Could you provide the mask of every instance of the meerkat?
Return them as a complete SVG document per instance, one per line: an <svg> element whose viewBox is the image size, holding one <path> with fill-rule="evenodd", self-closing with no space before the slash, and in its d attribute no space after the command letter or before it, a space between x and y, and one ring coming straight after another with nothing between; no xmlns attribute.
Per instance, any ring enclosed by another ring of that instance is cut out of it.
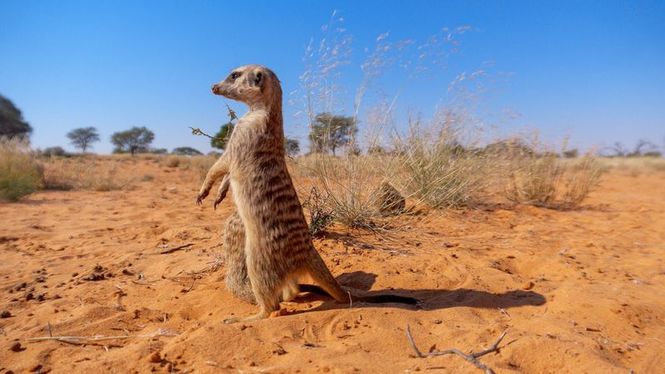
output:
<svg viewBox="0 0 665 374"><path fill-rule="evenodd" d="M263 319L279 309L279 300L289 300L299 292L298 285L299 281L308 277L338 302L351 303L351 294L346 292L336 281L313 245L305 218L285 161L283 120L282 115L282 90L277 76L268 68L257 65L248 65L234 69L228 77L212 87L213 93L248 104L249 110L238 122L228 142L226 151L209 170L196 199L199 205L208 195L215 181L228 174L238 215L244 230L244 252L247 275L254 298L260 309L258 313L243 320ZM401 301L410 304L417 304L417 299L395 296ZM363 301L383 301L381 297L358 297ZM226 323L239 322L241 318L229 318Z"/></svg>

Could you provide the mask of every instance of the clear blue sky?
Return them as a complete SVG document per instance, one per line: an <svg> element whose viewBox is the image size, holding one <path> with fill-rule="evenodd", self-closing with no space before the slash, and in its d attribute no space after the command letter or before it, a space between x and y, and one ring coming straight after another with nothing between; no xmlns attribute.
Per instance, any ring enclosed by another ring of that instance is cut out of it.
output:
<svg viewBox="0 0 665 374"><path fill-rule="evenodd" d="M471 30L460 37L459 51L450 56L445 71L434 68L412 80L405 80L399 68L386 71L381 89L390 97L399 92L395 118L397 127L402 127L407 111L430 117L436 105L448 101L447 84L459 73L486 68L490 90L482 99L475 115L506 133L526 128L537 128L548 141L558 141L568 134L576 146L608 145L618 140L630 146L643 137L662 146L665 136L665 1L547 1L361 1L335 2L313 1L287 2L262 1L242 2L203 1L27 1L1 0L0 5L0 93L14 101L34 128L32 143L37 147L68 145L65 133L75 127L96 126L103 137L93 150L104 153L111 151L110 134L133 126L146 126L156 131L155 147L193 146L203 151L210 150L206 139L192 136L187 127L192 125L214 133L225 120L225 100L210 94L211 84L225 77L231 67L252 62L267 65L277 72L284 86L286 132L307 144L305 119L293 116L300 107L288 104L290 93L299 87L304 51L311 38L322 38L321 25L327 23L333 10L344 19L343 26L353 38L351 63L340 70L340 82L349 98L337 110L349 114L366 48L373 49L377 36L389 31L391 40L410 39L421 42L444 27L472 26ZM521 113L519 117L506 120L505 111Z"/></svg>

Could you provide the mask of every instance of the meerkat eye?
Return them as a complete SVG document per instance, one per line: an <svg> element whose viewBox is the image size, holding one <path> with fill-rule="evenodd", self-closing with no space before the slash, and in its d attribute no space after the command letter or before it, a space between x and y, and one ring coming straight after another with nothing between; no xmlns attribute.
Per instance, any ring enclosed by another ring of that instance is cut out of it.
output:
<svg viewBox="0 0 665 374"><path fill-rule="evenodd" d="M261 72L257 72L255 76L255 77L254 81L255 85L259 85L261 83L262 79L262 74Z"/></svg>
<svg viewBox="0 0 665 374"><path fill-rule="evenodd" d="M232 80L236 80L241 74L238 72L232 72L230 76Z"/></svg>

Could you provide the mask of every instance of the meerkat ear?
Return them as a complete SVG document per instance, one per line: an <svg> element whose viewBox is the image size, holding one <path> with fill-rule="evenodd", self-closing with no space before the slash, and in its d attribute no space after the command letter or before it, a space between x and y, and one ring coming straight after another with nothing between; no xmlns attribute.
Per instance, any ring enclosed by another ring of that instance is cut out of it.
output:
<svg viewBox="0 0 665 374"><path fill-rule="evenodd" d="M263 73L260 71L256 71L258 72L254 72L250 78L252 80L252 84L256 86L262 86L263 82Z"/></svg>

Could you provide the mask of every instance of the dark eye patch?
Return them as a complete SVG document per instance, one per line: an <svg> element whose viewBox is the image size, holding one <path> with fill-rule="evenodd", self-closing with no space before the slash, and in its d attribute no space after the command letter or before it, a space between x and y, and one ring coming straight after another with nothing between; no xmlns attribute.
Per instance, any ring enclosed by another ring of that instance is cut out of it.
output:
<svg viewBox="0 0 665 374"><path fill-rule="evenodd" d="M230 76L231 79L234 80L238 78L241 74L242 73L236 72L232 72Z"/></svg>

